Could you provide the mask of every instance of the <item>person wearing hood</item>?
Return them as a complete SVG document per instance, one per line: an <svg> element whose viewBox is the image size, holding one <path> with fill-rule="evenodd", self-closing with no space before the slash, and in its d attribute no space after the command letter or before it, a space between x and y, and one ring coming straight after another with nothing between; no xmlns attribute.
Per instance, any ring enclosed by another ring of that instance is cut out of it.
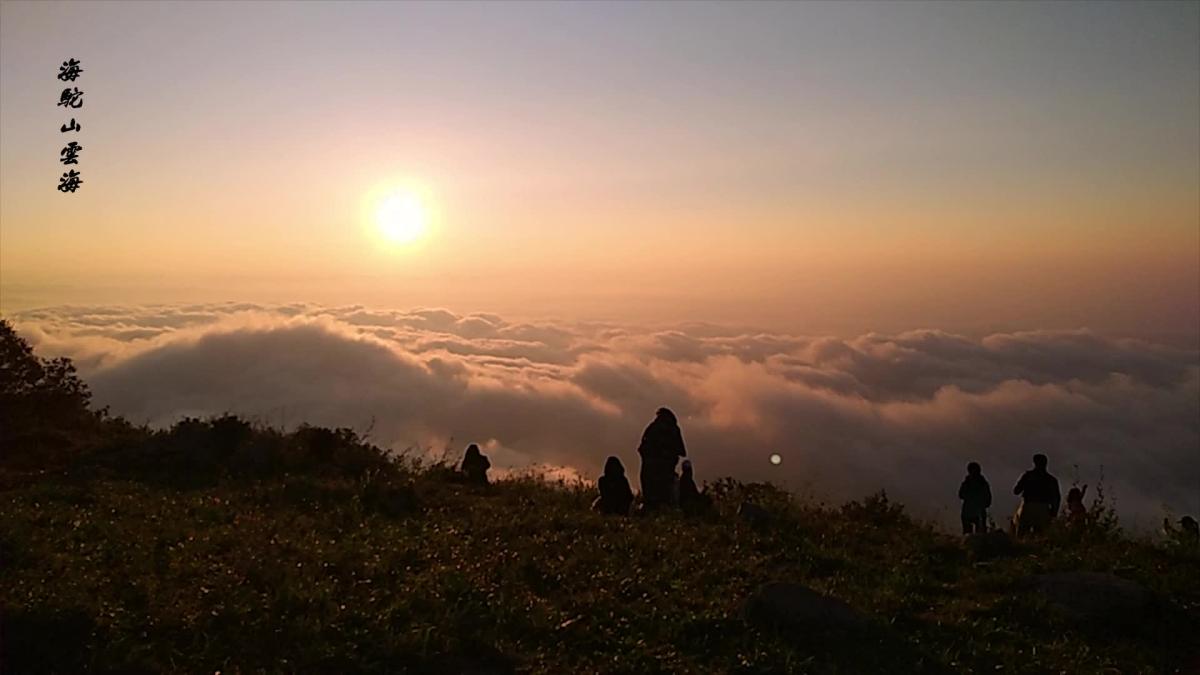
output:
<svg viewBox="0 0 1200 675"><path fill-rule="evenodd" d="M673 497L676 465L680 457L686 457L686 451L676 417L672 411L664 407L657 410L655 419L645 428L638 451L642 461L640 477L644 509L648 511L671 504Z"/></svg>
<svg viewBox="0 0 1200 675"><path fill-rule="evenodd" d="M598 479L597 484L600 494L593 503L592 508L600 513L612 515L628 515L634 500L634 494L625 475L625 469L619 458L610 455L605 463L604 474Z"/></svg>
<svg viewBox="0 0 1200 675"><path fill-rule="evenodd" d="M460 471L468 484L487 486L488 482L487 472L491 465L487 457L481 454L478 444L471 443L468 447L460 466Z"/></svg>

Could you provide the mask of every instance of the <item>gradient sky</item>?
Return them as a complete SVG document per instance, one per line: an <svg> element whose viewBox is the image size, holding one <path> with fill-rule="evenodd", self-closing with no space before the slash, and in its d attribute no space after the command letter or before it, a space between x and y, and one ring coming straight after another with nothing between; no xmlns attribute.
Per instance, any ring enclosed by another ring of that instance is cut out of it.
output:
<svg viewBox="0 0 1200 675"><path fill-rule="evenodd" d="M239 300L350 303L627 320L735 322L816 334L931 327L971 333L1028 328L1075 328L1194 342L1200 330L1200 3L817 4L547 3L1 3L0 8L0 311L62 303ZM425 190L435 219L429 238L402 250L379 245L371 213L371 195L400 182ZM86 185L74 196L57 193L59 126L71 116L57 106L57 65L70 56L82 60L81 169Z"/></svg>

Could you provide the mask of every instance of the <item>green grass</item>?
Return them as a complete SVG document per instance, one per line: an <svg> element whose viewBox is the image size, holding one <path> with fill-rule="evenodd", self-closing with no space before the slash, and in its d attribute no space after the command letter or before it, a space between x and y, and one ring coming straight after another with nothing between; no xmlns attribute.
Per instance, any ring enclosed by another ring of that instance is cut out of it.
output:
<svg viewBox="0 0 1200 675"><path fill-rule="evenodd" d="M354 437L256 431L217 421L157 434L127 429L114 441L44 473L10 473L0 494L0 586L7 665L12 672L529 672L1102 673L1169 673L1195 662L1200 623L1200 559L1195 550L1168 548L1106 532L1077 542L1061 535L1020 548L1016 555L976 564L957 538L911 520L896 506L876 498L834 509L814 507L767 486L723 482L716 488L718 513L707 519L602 517L589 511L590 490L522 478L477 490L455 481L446 468L385 461ZM1157 610L1135 620L1080 626L1057 614L1022 582L1031 573L1076 569L1117 572L1154 590L1162 600ZM741 603L756 588L770 580L796 581L843 600L870 619L867 632L851 635L759 626L742 618ZM755 527L736 518L735 508L747 495L773 512L772 523Z"/></svg>

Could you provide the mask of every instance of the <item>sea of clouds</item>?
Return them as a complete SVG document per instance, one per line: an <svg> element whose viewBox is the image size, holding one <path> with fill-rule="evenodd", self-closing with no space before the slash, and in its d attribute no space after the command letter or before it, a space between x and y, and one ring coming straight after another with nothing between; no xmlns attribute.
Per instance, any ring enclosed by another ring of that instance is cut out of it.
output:
<svg viewBox="0 0 1200 675"><path fill-rule="evenodd" d="M841 501L883 489L918 513L951 524L957 517L956 491L967 461L980 461L997 497L993 514L999 519L1017 505L1010 488L1035 452L1045 452L1064 487L1075 479L1095 485L1101 475L1125 522L1146 529L1161 519L1165 508L1177 513L1200 511L1200 352L1076 331L1040 331L994 334L978 340L935 330L841 338L762 333L694 323L662 330L610 323L509 321L492 314L458 314L441 308L400 311L306 305L207 304L183 306L46 308L7 316L42 356L71 356L94 391L96 403L136 422L167 426L181 417L237 412L267 424L293 426L301 422L357 428L384 447L459 451L469 442L478 442L502 470L542 465L562 475L596 476L608 455L618 455L636 477L639 434L660 405L676 411L699 480L729 475L745 480L771 480L816 499ZM784 458L778 467L767 461L773 452Z"/></svg>

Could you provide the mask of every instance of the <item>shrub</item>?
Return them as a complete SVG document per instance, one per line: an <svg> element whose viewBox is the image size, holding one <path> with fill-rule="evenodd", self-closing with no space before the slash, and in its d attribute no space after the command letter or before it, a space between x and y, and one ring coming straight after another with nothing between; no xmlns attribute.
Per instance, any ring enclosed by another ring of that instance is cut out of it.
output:
<svg viewBox="0 0 1200 675"><path fill-rule="evenodd" d="M860 502L856 500L847 503L841 507L842 514L850 519L863 522L882 527L895 525L908 522L908 518L903 512L903 505L898 503L890 502L885 491L881 490L869 496Z"/></svg>

